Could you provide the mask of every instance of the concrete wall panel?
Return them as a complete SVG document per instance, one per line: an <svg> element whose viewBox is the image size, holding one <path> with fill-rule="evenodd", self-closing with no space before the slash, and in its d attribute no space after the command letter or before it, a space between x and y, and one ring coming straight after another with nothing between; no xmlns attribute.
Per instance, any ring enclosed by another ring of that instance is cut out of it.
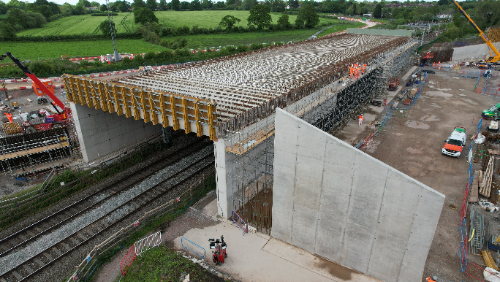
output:
<svg viewBox="0 0 500 282"><path fill-rule="evenodd" d="M489 48L486 44L477 44L479 45L475 45L460 47L452 48L454 49L452 59L452 61L475 60L483 59L487 59L490 55ZM500 42L497 42L492 44L498 49L500 49Z"/></svg>
<svg viewBox="0 0 500 282"><path fill-rule="evenodd" d="M427 256L444 201L443 195L366 154L289 114L277 108L274 164L273 205L273 221L272 236L317 254L338 263L385 281L420 281Z"/></svg>
<svg viewBox="0 0 500 282"><path fill-rule="evenodd" d="M117 150L130 146L157 134L161 133L161 125L152 125L152 123L145 123L141 120L135 120L132 118L127 118L123 115L119 116L115 113L109 113L98 110L77 104L70 103L78 137L80 142L82 155L85 162L91 162L100 157L105 156Z"/></svg>

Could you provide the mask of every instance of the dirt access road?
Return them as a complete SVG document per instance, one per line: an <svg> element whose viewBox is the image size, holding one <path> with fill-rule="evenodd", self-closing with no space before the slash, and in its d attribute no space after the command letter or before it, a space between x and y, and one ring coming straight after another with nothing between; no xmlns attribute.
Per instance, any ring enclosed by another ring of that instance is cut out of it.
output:
<svg viewBox="0 0 500 282"><path fill-rule="evenodd" d="M464 155L457 159L441 155L441 149L445 140L456 126L464 126L467 130L468 142L466 148L469 146L470 138L476 131L481 111L499 102L498 98L478 94L473 92L476 79L459 77L455 72L436 71L436 74L429 74L425 85L419 98L411 109L401 112L395 110L382 131L364 151L376 158L442 193L446 196L445 202L426 263L423 277L432 276L437 276L439 282L452 281L477 281L460 271L460 263L458 255L461 238L459 229L460 219L459 211L464 197L464 190L468 179L467 170L469 166ZM484 265L481 257L470 254L468 258L476 263ZM466 270L481 278L482 274L471 266ZM449 205L458 205L458 210L451 209ZM366 134L361 134L360 139L369 134L367 129ZM483 130L485 130L487 122L483 122Z"/></svg>

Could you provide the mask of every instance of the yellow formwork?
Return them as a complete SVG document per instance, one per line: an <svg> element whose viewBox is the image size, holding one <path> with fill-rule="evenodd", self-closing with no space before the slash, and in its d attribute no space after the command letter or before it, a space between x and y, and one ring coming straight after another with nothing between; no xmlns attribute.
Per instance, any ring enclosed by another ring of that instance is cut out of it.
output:
<svg viewBox="0 0 500 282"><path fill-rule="evenodd" d="M124 114L127 118L134 116L135 120L143 119L145 123L150 122L154 124L162 123L163 127L173 126L174 130L180 129L179 119L183 120L184 129L186 133L191 132L191 124L195 123L198 137L203 135L203 125L207 125L209 130L209 136L211 140L216 140L216 129L217 123L216 106L208 100L184 96L170 93L154 91L112 82L65 74L63 77L67 94L68 101L97 108L110 113ZM172 125L168 120L172 119Z"/></svg>

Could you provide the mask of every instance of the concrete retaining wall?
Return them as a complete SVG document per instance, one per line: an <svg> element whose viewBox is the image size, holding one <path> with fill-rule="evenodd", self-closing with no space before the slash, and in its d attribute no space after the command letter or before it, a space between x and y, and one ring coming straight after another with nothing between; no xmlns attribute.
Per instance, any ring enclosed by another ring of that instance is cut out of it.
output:
<svg viewBox="0 0 500 282"><path fill-rule="evenodd" d="M105 156L118 150L132 145L157 134L161 133L161 125L152 125L152 123L146 123L142 120L134 120L134 118L127 118L123 115L119 116L115 113L110 113L77 104L71 103L70 104L77 132L83 158L84 162L91 162L98 158Z"/></svg>
<svg viewBox="0 0 500 282"><path fill-rule="evenodd" d="M487 59L490 55L488 46L485 44L478 44L480 45L475 45L460 47L453 48L454 50L452 58L452 61L474 60ZM498 42L493 44L498 50L500 50L500 42Z"/></svg>
<svg viewBox="0 0 500 282"><path fill-rule="evenodd" d="M404 174L282 110L277 108L274 166L273 211L273 226L271 236L331 260L345 266L385 281L421 281L425 263L444 202L444 195L411 178Z"/></svg>
<svg viewBox="0 0 500 282"><path fill-rule="evenodd" d="M398 30L378 29L371 29L351 28L347 28L345 33L358 34L381 35L388 36L404 36L411 37L413 31L409 30Z"/></svg>

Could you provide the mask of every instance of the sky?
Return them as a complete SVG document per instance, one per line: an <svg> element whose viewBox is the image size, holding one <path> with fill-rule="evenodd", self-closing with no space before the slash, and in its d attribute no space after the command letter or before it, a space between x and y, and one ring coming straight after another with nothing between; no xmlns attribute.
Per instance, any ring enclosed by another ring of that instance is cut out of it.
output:
<svg viewBox="0 0 500 282"><path fill-rule="evenodd" d="M66 2L71 4L75 6L78 1L79 0L47 0L50 2L54 2L61 5L65 3ZM101 3L99 4L104 4L107 2L104 0L89 0L87 1L91 2L95 1ZM26 1L23 2L31 3L35 2L35 0L28 0ZM6 3L7 3L11 0L0 0ZM212 0L212 2L216 2L221 1L223 0ZM186 1L190 2L192 0L180 0L182 1ZM466 1L464 0L456 0L459 2ZM129 2L133 2L133 0L126 0ZM393 0L386 0L387 2L391 2ZM116 0L110 0L110 2L114 2ZM407 0L401 1L401 0L398 2L404 2ZM167 3L171 1L172 0L167 0ZM316 0L314 1L321 2L317 0ZM359 2L364 2L362 1L356 1ZM156 1L159 2L159 0ZM24 0L19 0L22 1ZM413 2L415 1L410 1ZM434 0L436 1L438 0Z"/></svg>

